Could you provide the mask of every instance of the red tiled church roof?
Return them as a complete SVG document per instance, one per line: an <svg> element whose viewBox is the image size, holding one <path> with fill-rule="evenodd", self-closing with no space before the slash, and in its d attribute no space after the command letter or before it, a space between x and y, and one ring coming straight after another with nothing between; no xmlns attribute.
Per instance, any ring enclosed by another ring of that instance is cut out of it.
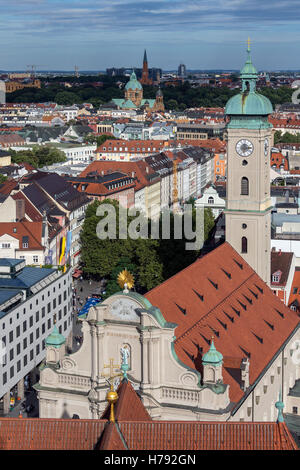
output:
<svg viewBox="0 0 300 470"><path fill-rule="evenodd" d="M99 439L103 431L107 421L103 420L88 420L60 419L32 418L0 418L0 450L86 450L93 450Z"/></svg>
<svg viewBox="0 0 300 470"><path fill-rule="evenodd" d="M178 325L175 331L175 351L180 360L188 366L201 371L201 355L208 350L212 335L216 349L224 355L223 382L230 385L229 393L231 402L238 403L245 394L241 387L239 367L235 366L248 356L250 361L250 384L253 384L283 344L299 325L299 316L285 306L281 301L232 247L227 242L150 291L145 296L153 305L158 307L167 321ZM232 364L237 370L233 371Z"/></svg>
<svg viewBox="0 0 300 470"><path fill-rule="evenodd" d="M149 423L145 422L122 422L118 423L120 430L129 450L297 450L297 447L285 423L275 423L257 422L253 423L227 422L199 422L153 421Z"/></svg>
<svg viewBox="0 0 300 470"><path fill-rule="evenodd" d="M102 436L99 445L95 448L98 450L126 450L127 448L122 440L121 435L116 424L112 422L108 422L106 426Z"/></svg>
<svg viewBox="0 0 300 470"><path fill-rule="evenodd" d="M299 450L285 423L265 422L198 422L164 421L127 421L109 422L105 420L83 419L13 418L0 418L0 450L146 450Z"/></svg>

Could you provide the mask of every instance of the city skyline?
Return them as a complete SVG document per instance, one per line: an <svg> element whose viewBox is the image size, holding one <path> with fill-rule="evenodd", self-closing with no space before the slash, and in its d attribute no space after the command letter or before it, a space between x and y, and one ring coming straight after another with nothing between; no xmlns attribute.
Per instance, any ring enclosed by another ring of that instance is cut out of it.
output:
<svg viewBox="0 0 300 470"><path fill-rule="evenodd" d="M96 0L92 2L88 0L12 0L8 3L1 0L2 16L0 24L2 50L0 66L2 70L25 70L28 64L35 64L38 70L72 70L76 64L82 70L104 70L109 67L141 67L144 49L147 49L149 66L175 70L181 62L187 65L187 69L238 69L244 60L247 39L249 35L252 41L253 61L258 69L272 70L299 69L299 65L294 62L300 42L299 24L300 20L300 0L290 0L284 3L276 2L271 6L262 4L255 0L218 0L213 5L207 0L188 0L183 4L177 0L139 0Z"/></svg>

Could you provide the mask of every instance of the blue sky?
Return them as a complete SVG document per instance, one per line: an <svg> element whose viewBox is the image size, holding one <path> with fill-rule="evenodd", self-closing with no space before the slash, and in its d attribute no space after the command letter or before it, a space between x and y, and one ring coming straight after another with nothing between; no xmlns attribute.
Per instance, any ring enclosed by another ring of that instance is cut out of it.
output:
<svg viewBox="0 0 300 470"><path fill-rule="evenodd" d="M300 0L270 1L250 0L62 0L0 0L0 38L1 49L0 69L25 69L28 64L37 64L37 69L44 70L54 69L73 70L75 64L82 70L104 70L108 67L117 66L140 67L145 47L147 51L149 66L160 67L164 69L176 69L181 61L190 69L239 69L245 60L246 40L249 35L252 41L253 61L257 68L266 70L279 69L300 69Z"/></svg>

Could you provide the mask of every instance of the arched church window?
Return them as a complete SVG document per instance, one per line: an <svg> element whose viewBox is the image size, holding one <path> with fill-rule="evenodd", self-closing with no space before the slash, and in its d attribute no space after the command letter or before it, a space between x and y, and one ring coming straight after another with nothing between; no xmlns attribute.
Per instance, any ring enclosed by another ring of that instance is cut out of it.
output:
<svg viewBox="0 0 300 470"><path fill-rule="evenodd" d="M246 237L242 237L241 242L241 253L247 253L248 246L247 246L248 244L247 239Z"/></svg>
<svg viewBox="0 0 300 470"><path fill-rule="evenodd" d="M208 204L214 204L214 199L211 195L208 199Z"/></svg>
<svg viewBox="0 0 300 470"><path fill-rule="evenodd" d="M241 182L241 195L249 195L249 181L247 177L242 177Z"/></svg>
<svg viewBox="0 0 300 470"><path fill-rule="evenodd" d="M54 350L50 349L48 351L48 362L56 362L56 354Z"/></svg>
<svg viewBox="0 0 300 470"><path fill-rule="evenodd" d="M247 80L245 84L246 86L246 91L249 92L250 90L250 85L248 81Z"/></svg>

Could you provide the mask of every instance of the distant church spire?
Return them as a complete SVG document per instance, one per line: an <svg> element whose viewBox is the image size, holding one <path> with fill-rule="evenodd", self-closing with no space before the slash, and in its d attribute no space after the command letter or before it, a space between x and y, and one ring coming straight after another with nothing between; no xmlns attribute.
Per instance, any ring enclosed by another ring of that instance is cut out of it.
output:
<svg viewBox="0 0 300 470"><path fill-rule="evenodd" d="M148 63L146 49L144 51L144 56L143 63Z"/></svg>
<svg viewBox="0 0 300 470"><path fill-rule="evenodd" d="M152 80L150 78L149 80L148 63L146 50L145 48L144 53L143 63L142 76L140 82L140 83L144 85L148 85L152 84Z"/></svg>

